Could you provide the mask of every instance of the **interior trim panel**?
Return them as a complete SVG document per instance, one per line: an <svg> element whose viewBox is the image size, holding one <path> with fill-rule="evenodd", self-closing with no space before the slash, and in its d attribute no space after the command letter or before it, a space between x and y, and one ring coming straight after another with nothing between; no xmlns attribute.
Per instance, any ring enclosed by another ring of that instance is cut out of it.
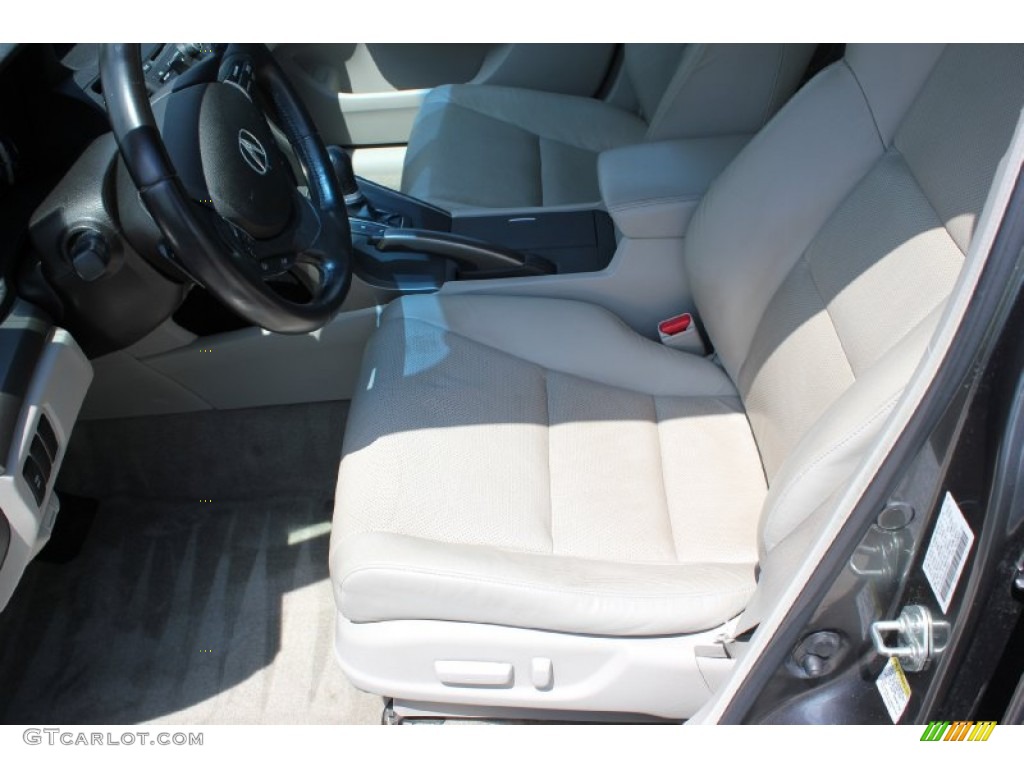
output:
<svg viewBox="0 0 1024 768"><path fill-rule="evenodd" d="M0 355L6 346L13 345L17 365L3 382L3 406L0 410L0 438L7 440L6 458L0 480L0 609L5 607L26 566L48 541L59 511L59 502L53 490L72 430L92 377L92 366L70 334L62 328L52 327L28 304L19 301L10 316L0 325ZM27 350L37 349L33 356Z"/></svg>

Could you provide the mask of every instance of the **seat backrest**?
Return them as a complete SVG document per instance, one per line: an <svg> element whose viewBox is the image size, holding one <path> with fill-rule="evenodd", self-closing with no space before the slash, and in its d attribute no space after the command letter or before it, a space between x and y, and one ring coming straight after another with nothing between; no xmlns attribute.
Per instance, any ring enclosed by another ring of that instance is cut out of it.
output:
<svg viewBox="0 0 1024 768"><path fill-rule="evenodd" d="M755 134L795 91L815 49L813 44L625 44L623 67L637 101L637 111L648 124L647 138L652 141L729 134Z"/></svg>
<svg viewBox="0 0 1024 768"><path fill-rule="evenodd" d="M961 267L999 161L1006 151L1024 103L1024 45L850 45L844 59L816 76L759 134L709 190L690 227L684 252L693 295L724 367L741 393L770 487L759 526L762 572L773 549L798 533L799 527L841 487L874 439L921 358Z"/></svg>
<svg viewBox="0 0 1024 768"><path fill-rule="evenodd" d="M623 46L623 70L636 99L636 111L648 123L657 110L663 96L667 90L669 83L680 64L684 51L692 46L688 44L662 44L628 43Z"/></svg>

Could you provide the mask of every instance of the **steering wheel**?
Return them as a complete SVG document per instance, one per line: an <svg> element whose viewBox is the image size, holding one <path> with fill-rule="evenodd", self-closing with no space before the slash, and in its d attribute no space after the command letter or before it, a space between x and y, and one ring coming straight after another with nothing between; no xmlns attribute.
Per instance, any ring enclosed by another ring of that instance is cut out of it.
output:
<svg viewBox="0 0 1024 768"><path fill-rule="evenodd" d="M262 328L281 333L305 333L324 326L339 309L350 285L352 248L347 211L325 147L305 107L265 45L229 45L176 78L170 94L156 102L157 119L146 88L139 44L108 44L101 47L100 64L103 91L112 128L125 166L143 203L165 238L160 250L238 314ZM307 195L298 187L259 104L263 102L301 164L308 184ZM313 297L305 303L290 300L268 285L267 280L288 273L302 278Z"/></svg>

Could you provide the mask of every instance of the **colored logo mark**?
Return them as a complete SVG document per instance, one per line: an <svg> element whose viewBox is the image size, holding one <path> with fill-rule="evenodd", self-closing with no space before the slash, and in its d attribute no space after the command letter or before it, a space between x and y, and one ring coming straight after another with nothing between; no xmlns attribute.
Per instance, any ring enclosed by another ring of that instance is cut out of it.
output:
<svg viewBox="0 0 1024 768"><path fill-rule="evenodd" d="M930 721L921 737L920 741L987 741L998 722L995 721Z"/></svg>

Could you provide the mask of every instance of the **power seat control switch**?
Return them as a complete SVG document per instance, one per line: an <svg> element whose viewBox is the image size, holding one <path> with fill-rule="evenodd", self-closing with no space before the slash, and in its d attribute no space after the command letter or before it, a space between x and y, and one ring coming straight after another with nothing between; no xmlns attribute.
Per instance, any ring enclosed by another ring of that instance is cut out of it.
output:
<svg viewBox="0 0 1024 768"><path fill-rule="evenodd" d="M923 606L909 605L904 607L898 618L893 620L876 621L872 623L870 632L875 650L882 656L898 658L905 672L918 672L926 669L932 660L942 653L948 643L950 627L947 621L933 619L929 610ZM896 644L891 646L886 644L886 635L897 634Z"/></svg>

